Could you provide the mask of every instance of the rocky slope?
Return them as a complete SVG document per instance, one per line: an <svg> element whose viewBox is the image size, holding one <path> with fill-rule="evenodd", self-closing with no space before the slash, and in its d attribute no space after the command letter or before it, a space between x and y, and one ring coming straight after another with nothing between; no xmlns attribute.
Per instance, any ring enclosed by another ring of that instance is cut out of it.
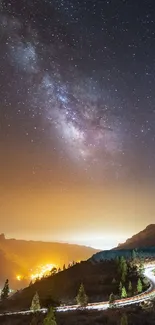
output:
<svg viewBox="0 0 155 325"><path fill-rule="evenodd" d="M125 243L119 244L119 246L115 249L126 249L141 248L155 246L155 224L150 224L143 230L131 237L132 238L127 239Z"/></svg>

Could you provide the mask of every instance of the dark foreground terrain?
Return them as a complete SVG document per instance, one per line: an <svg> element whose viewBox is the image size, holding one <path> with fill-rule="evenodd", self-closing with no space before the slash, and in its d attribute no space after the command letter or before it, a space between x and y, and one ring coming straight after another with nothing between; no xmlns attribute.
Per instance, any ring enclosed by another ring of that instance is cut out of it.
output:
<svg viewBox="0 0 155 325"><path fill-rule="evenodd" d="M81 283L83 283L89 302L94 302L105 301L109 299L109 295L113 292L117 296L119 293L119 284L121 280L121 274L118 273L118 267L116 261L106 261L95 263L89 261L85 261L77 264L55 275L41 280L30 286L26 288L22 291L14 295L4 303L0 303L0 312L7 311L13 311L28 310L31 305L32 299L35 293L38 292L40 300L41 307L48 307L49 302L52 306L54 302L56 307L61 304L69 305L67 304L75 304L76 302L75 298L78 292ZM127 289L129 280L132 282L133 291L132 294L135 294L136 287L138 278L137 273L129 271L125 285Z"/></svg>
<svg viewBox="0 0 155 325"><path fill-rule="evenodd" d="M133 307L123 308L118 310L114 309L110 309L106 311L91 311L81 310L72 312L58 313L57 312L56 317L57 325L121 325L121 319L124 313L127 317L128 325L155 325L155 311L153 310L146 311L137 306L138 307ZM0 319L0 325L31 325L32 320L33 316L31 315L18 315L16 316L2 316ZM36 317L36 321L32 324L38 325L42 325L45 315L39 313Z"/></svg>

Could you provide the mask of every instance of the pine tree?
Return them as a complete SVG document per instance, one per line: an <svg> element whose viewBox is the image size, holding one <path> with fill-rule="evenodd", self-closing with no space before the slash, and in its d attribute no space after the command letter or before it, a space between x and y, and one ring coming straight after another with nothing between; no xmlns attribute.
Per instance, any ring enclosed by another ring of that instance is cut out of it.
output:
<svg viewBox="0 0 155 325"><path fill-rule="evenodd" d="M77 304L81 306L81 307L85 307L86 306L88 302L88 298L85 292L85 290L83 284L81 284L79 290L78 294L76 298Z"/></svg>
<svg viewBox="0 0 155 325"><path fill-rule="evenodd" d="M66 270L66 267L64 263L63 268L63 270Z"/></svg>
<svg viewBox="0 0 155 325"><path fill-rule="evenodd" d="M125 283L126 279L126 275L123 271L122 273L121 280L122 283Z"/></svg>
<svg viewBox="0 0 155 325"><path fill-rule="evenodd" d="M122 274L123 272L126 277L128 270L128 269L126 260L124 258L122 265L121 264Z"/></svg>
<svg viewBox="0 0 155 325"><path fill-rule="evenodd" d="M57 272L57 268L55 267L53 267L50 272L52 274L50 275L55 275Z"/></svg>
<svg viewBox="0 0 155 325"><path fill-rule="evenodd" d="M118 274L121 274L121 258L119 256L116 261L117 265L117 270Z"/></svg>
<svg viewBox="0 0 155 325"><path fill-rule="evenodd" d="M43 322L43 325L57 325L54 313L54 309L51 307L49 310L49 311Z"/></svg>
<svg viewBox="0 0 155 325"><path fill-rule="evenodd" d="M118 269L119 274L123 273L122 272L122 267L124 263L125 260L123 256L119 258L119 262Z"/></svg>
<svg viewBox="0 0 155 325"><path fill-rule="evenodd" d="M115 297L113 293L111 293L109 297L109 306L112 307L114 306L115 301Z"/></svg>
<svg viewBox="0 0 155 325"><path fill-rule="evenodd" d="M122 291L122 282L120 282L119 287L119 294L121 297Z"/></svg>
<svg viewBox="0 0 155 325"><path fill-rule="evenodd" d="M120 260L120 261L121 271L126 263L126 261L123 255Z"/></svg>
<svg viewBox="0 0 155 325"><path fill-rule="evenodd" d="M119 266L120 261L118 255L115 260L117 266Z"/></svg>
<svg viewBox="0 0 155 325"><path fill-rule="evenodd" d="M36 292L32 300L31 306L30 309L34 312L35 312L39 311L41 307L40 306L39 296L37 292Z"/></svg>
<svg viewBox="0 0 155 325"><path fill-rule="evenodd" d="M143 288L143 286L140 278L138 279L137 288L137 292L140 293L142 292Z"/></svg>
<svg viewBox="0 0 155 325"><path fill-rule="evenodd" d="M124 256L121 256L120 259L120 264L122 265L123 264L125 259Z"/></svg>
<svg viewBox="0 0 155 325"><path fill-rule="evenodd" d="M128 290L129 296L133 295L132 294L132 285L131 281L129 281Z"/></svg>
<svg viewBox="0 0 155 325"><path fill-rule="evenodd" d="M4 286L1 292L1 300L4 300L8 298L9 294L9 281L8 278L5 282Z"/></svg>
<svg viewBox="0 0 155 325"><path fill-rule="evenodd" d="M135 250L133 248L132 253L132 260L135 262L137 255Z"/></svg>
<svg viewBox="0 0 155 325"><path fill-rule="evenodd" d="M122 287L121 298L126 298L127 296L127 294L125 286Z"/></svg>
<svg viewBox="0 0 155 325"><path fill-rule="evenodd" d="M142 277L144 273L144 263L143 259L140 260L139 271L141 277Z"/></svg>
<svg viewBox="0 0 155 325"><path fill-rule="evenodd" d="M127 263L124 257L122 256L120 260L119 268L119 272L121 275L121 281L124 283L125 282L128 270Z"/></svg>
<svg viewBox="0 0 155 325"><path fill-rule="evenodd" d="M123 314L121 318L120 325L128 325L128 321L127 316L126 314Z"/></svg>

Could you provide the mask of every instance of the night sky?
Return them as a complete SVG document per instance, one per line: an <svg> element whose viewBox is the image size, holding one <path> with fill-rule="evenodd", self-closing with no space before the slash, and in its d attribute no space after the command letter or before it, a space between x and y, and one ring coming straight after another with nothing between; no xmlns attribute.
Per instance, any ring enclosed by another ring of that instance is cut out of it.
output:
<svg viewBox="0 0 155 325"><path fill-rule="evenodd" d="M64 241L90 245L99 248L112 247L154 221L155 209L154 199L155 195L155 6L154 0L76 0L30 0L10 1L0 1L0 228L8 237Z"/></svg>

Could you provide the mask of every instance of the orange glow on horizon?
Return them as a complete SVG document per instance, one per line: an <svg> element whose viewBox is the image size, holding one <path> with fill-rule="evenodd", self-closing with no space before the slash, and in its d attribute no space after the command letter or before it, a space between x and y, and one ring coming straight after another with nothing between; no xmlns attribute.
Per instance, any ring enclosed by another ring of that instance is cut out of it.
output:
<svg viewBox="0 0 155 325"><path fill-rule="evenodd" d="M36 268L34 272L32 271L34 270L29 270L31 271L28 276L19 275L19 273L16 277L16 280L21 281L25 279L26 280L32 280L30 281L34 282L38 279L40 279L44 277L45 276L49 276L58 272L59 272L60 269L59 268L56 264L50 263L48 264L42 264L37 267ZM78 260L77 259L76 263L80 263L82 261ZM70 266L72 266L75 264L71 263L70 262ZM53 273L52 271L53 268Z"/></svg>
<svg viewBox="0 0 155 325"><path fill-rule="evenodd" d="M32 281L35 281L36 279L40 279L45 276L47 276L51 274L51 271L52 269L58 267L54 264L47 264L43 265L39 265L41 266L37 267L36 272L31 274L30 277Z"/></svg>
<svg viewBox="0 0 155 325"><path fill-rule="evenodd" d="M54 268L58 269L57 268L57 266L55 264L51 263L49 264L47 264L38 266L34 272L35 273L28 273L30 274L26 276L20 275L19 274L16 276L16 280L21 281L24 279L31 280L33 282L35 282L36 279L41 279L42 277L51 275L51 270Z"/></svg>

